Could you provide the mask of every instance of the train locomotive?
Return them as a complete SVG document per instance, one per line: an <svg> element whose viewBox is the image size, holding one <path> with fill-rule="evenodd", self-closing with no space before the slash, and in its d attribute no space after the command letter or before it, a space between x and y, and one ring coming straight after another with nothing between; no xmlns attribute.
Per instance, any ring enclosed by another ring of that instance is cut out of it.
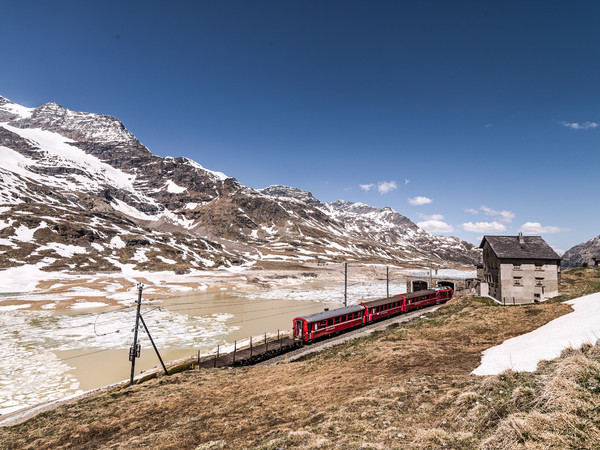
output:
<svg viewBox="0 0 600 450"><path fill-rule="evenodd" d="M422 290L412 293L406 293L384 298L362 301L356 305L330 310L299 317L293 319L293 338L299 340L303 343L307 343L360 326L371 323L396 315L435 304L445 303L452 298L454 289L447 287Z"/></svg>

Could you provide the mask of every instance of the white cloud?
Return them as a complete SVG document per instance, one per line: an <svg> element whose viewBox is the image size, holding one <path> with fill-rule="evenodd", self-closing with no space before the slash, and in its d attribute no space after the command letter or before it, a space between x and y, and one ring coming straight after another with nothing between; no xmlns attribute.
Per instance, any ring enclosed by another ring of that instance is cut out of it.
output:
<svg viewBox="0 0 600 450"><path fill-rule="evenodd" d="M475 215L479 214L479 211L473 208L469 208L464 211Z"/></svg>
<svg viewBox="0 0 600 450"><path fill-rule="evenodd" d="M377 188L381 195L382 194L386 194L392 191L397 189L397 186L395 181L385 181L379 183Z"/></svg>
<svg viewBox="0 0 600 450"><path fill-rule="evenodd" d="M434 201L433 200L427 197L422 196L418 196L408 200L409 204L413 206L419 206L432 203Z"/></svg>
<svg viewBox="0 0 600 450"><path fill-rule="evenodd" d="M410 181L409 179L405 179L404 181L405 185L407 185L411 182Z"/></svg>
<svg viewBox="0 0 600 450"><path fill-rule="evenodd" d="M499 222L504 223L510 223L515 219L515 214L512 212L504 210L505 211L497 211L493 209L489 208L483 205L479 210L483 211L486 216L495 217Z"/></svg>
<svg viewBox="0 0 600 450"><path fill-rule="evenodd" d="M450 225L446 223L441 220L437 220L433 219L434 220L428 220L421 222L417 222L417 226L431 233L448 233L454 231L454 228Z"/></svg>
<svg viewBox="0 0 600 450"><path fill-rule="evenodd" d="M525 234L552 234L562 232L570 231L570 228L562 228L554 226L544 226L538 222L527 222L520 227L519 231Z"/></svg>
<svg viewBox="0 0 600 450"><path fill-rule="evenodd" d="M576 130L585 130L597 128L599 124L595 122L591 122L587 121L582 123L574 122L566 122L564 121L559 123L562 125L562 126Z"/></svg>
<svg viewBox="0 0 600 450"><path fill-rule="evenodd" d="M462 227L465 231L479 233L496 233L506 231L507 229L505 225L498 222L494 221L492 222L477 222L475 223L471 222L463 223Z"/></svg>
<svg viewBox="0 0 600 450"><path fill-rule="evenodd" d="M444 216L440 214L435 214L429 215L421 213L417 213L417 214L421 219L428 220L443 220L444 218Z"/></svg>
<svg viewBox="0 0 600 450"><path fill-rule="evenodd" d="M365 192L369 192L369 190L376 186L375 185L371 183L372 184L359 184L360 189L364 190Z"/></svg>

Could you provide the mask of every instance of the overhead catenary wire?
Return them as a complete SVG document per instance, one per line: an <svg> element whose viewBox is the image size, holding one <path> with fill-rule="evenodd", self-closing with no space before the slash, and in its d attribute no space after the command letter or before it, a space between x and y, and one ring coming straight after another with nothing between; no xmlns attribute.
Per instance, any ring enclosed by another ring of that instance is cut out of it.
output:
<svg viewBox="0 0 600 450"><path fill-rule="evenodd" d="M12 325L13 326L2 326L1 331L6 331L10 332L17 331L22 331L24 325L29 325L29 321L25 321L24 323ZM132 308L135 306L128 306L108 311L105 311L97 313L88 313L89 316L95 315L97 319L97 317L101 315L110 313L119 312L126 309ZM84 327L93 326L95 322L90 322L82 324L74 325L70 325L66 324L63 328L68 328L69 330ZM82 316L67 316L65 315L63 320L68 321L70 320L75 321ZM38 317L33 317L29 320L36 320ZM36 326L39 328L44 328L41 326Z"/></svg>
<svg viewBox="0 0 600 450"><path fill-rule="evenodd" d="M220 309L229 306L241 306L269 301L269 299L250 300L227 303L212 302L213 304L209 305L205 304L188 308L172 308L172 306L198 305L198 301L178 302L169 302L169 298L164 300L158 300L163 302L162 308L172 312L183 311L193 311L205 309ZM257 317L244 319L233 322L227 322L230 324L236 324L253 321L280 315L282 310L291 313L313 309L313 306L302 306L296 309L296 305L281 307L273 307L248 311L248 313L268 311L280 311L274 314L270 314ZM114 312L118 312L135 307L135 304L102 312L97 314L93 322L78 325L74 325L69 329L94 326L94 332L98 337L121 332L119 330L98 334L95 328L98 320L102 315ZM101 349L66 358L58 358L62 360L68 360L107 351L116 350L114 349ZM357 281L348 286L364 285L369 284L365 281ZM147 314L157 310L162 311L161 307L155 307L142 313ZM61 351L53 346L39 346L42 348ZM147 300L144 306L148 306L153 301ZM16 325L13 329L20 329L23 325Z"/></svg>

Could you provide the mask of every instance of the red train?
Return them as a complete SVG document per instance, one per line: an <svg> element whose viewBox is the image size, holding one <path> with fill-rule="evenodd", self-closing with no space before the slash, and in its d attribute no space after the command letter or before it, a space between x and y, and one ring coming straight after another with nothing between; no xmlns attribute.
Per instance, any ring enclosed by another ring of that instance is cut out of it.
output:
<svg viewBox="0 0 600 450"><path fill-rule="evenodd" d="M349 329L380 320L388 317L435 304L444 303L451 299L453 294L453 288L435 288L397 295L392 297L363 301L357 305L317 313L293 319L293 337L305 343Z"/></svg>

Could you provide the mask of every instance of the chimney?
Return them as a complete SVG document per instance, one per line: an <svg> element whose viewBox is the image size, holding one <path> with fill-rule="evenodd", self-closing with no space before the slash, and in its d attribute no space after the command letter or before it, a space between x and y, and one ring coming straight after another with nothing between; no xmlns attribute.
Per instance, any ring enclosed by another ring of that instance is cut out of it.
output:
<svg viewBox="0 0 600 450"><path fill-rule="evenodd" d="M520 245L523 246L525 243L524 238L522 232L519 232L519 236L518 237Z"/></svg>

